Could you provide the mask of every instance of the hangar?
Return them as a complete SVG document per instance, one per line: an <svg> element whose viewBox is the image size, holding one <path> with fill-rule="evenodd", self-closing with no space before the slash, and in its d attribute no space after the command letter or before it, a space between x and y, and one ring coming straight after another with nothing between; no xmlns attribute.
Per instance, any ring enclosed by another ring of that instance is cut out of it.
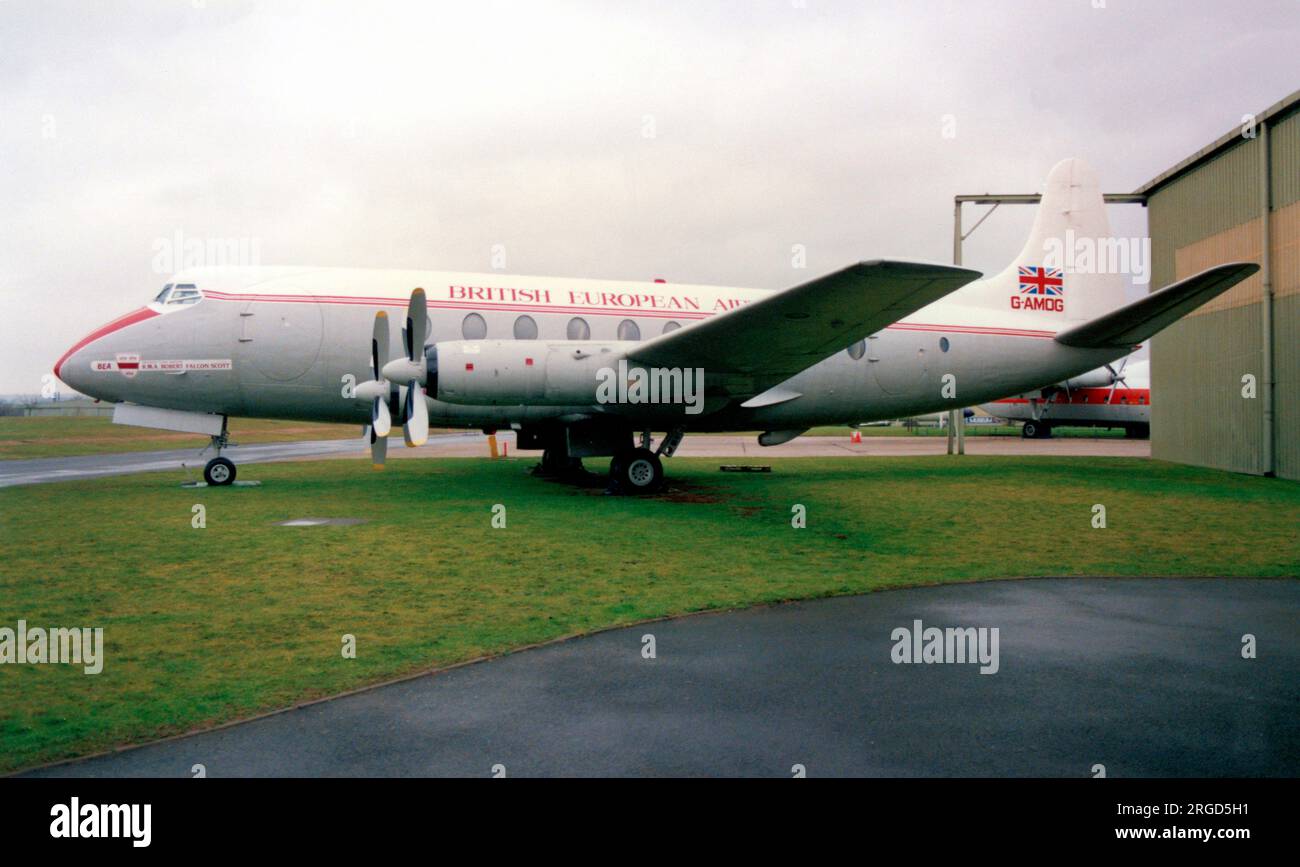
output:
<svg viewBox="0 0 1300 867"><path fill-rule="evenodd" d="M1261 271L1177 322L1151 341L1151 386L1159 396L1151 411L1151 448L1153 458L1255 474L1300 478L1300 294L1300 90L1255 115L1244 115L1240 126L1136 190L1146 198L1152 250L1150 287L1159 288L1226 261L1258 261Z"/></svg>

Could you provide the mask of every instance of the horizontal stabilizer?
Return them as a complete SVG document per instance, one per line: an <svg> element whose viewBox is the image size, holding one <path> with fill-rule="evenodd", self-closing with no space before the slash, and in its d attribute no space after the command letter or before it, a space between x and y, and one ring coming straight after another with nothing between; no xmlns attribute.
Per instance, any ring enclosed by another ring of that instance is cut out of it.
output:
<svg viewBox="0 0 1300 867"><path fill-rule="evenodd" d="M1173 284L1125 306L1058 334L1055 341L1068 346L1083 348L1111 348L1130 347L1141 343L1188 313L1259 271L1258 264L1240 262L1220 265Z"/></svg>

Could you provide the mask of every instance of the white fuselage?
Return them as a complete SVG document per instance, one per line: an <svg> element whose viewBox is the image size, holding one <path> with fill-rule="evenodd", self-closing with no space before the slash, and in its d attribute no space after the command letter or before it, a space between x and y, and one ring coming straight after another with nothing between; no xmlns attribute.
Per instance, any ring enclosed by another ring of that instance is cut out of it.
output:
<svg viewBox="0 0 1300 867"><path fill-rule="evenodd" d="M765 296L764 290L692 285L444 272L352 269L259 268L197 270L175 276L174 284L195 284L203 300L180 305L153 304L99 330L66 354L55 371L74 388L99 399L226 415L367 423L369 404L346 397L346 383L370 378L370 331L378 309L400 324L413 287L426 289L431 329L424 343L483 339L594 340L622 346L692 324ZM987 306L962 304L959 292L916 312L794 376L784 385L802 396L776 405L744 410L738 402L690 419L690 430L795 430L822 424L861 422L963 407L1044 386L1093 368L1129 351L1076 349L1056 343L1052 321ZM494 428L615 412L637 429L661 419L654 406L477 406L448 403L430 395L427 399L431 425Z"/></svg>

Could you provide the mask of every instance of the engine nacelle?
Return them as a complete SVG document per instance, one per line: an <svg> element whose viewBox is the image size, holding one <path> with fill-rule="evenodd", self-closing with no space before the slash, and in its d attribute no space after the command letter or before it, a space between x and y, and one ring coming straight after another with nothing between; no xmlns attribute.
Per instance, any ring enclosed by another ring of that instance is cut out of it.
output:
<svg viewBox="0 0 1300 867"><path fill-rule="evenodd" d="M1115 383L1115 375L1108 369L1103 367L1071 378L1061 383L1061 387L1070 389L1091 388L1106 388Z"/></svg>
<svg viewBox="0 0 1300 867"><path fill-rule="evenodd" d="M615 367L633 343L621 341L476 340L439 342L428 351L430 395L449 403L465 405L511 406L524 404L562 406L586 406L598 403L597 390L601 382L600 369Z"/></svg>

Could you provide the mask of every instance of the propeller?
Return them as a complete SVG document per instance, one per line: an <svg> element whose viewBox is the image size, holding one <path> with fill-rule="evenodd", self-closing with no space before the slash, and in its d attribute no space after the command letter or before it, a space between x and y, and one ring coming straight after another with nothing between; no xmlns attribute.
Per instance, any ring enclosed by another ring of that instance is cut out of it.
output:
<svg viewBox="0 0 1300 867"><path fill-rule="evenodd" d="M428 320L426 294L422 288L416 288L411 294L402 335L405 353L403 357L386 362L381 368L382 375L390 381L405 382L407 388L403 408L403 432L406 445L412 447L423 445L428 438L428 412L422 387L427 383L427 363L424 351L424 341L428 332Z"/></svg>
<svg viewBox="0 0 1300 867"><path fill-rule="evenodd" d="M1113 379L1110 391L1107 397L1106 404L1109 405L1118 386L1123 382L1126 388L1128 387L1124 376L1124 371L1130 356L1126 356L1120 361L1120 365L1118 371L1109 364L1105 365L1112 375Z"/></svg>
<svg viewBox="0 0 1300 867"><path fill-rule="evenodd" d="M423 289L417 288L412 293L402 331L402 356L390 359L390 331L386 311L376 312L372 333L371 354L372 379L356 386L353 393L355 399L371 401L371 418L365 434L371 448L372 462L377 470L383 467L387 451L387 438L391 431L394 413L400 412L404 441L409 448L422 445L427 441L429 422L424 387L427 381L427 364L424 353L424 340L428 332L428 321L426 297Z"/></svg>
<svg viewBox="0 0 1300 867"><path fill-rule="evenodd" d="M391 415L389 407L391 384L383 374L383 369L388 360L389 344L389 333L386 311L377 311L372 331L371 354L372 379L356 386L354 390L354 398L371 400L371 419L367 429L367 437L371 446L372 462L375 468L383 468L387 449L387 438L391 430Z"/></svg>

